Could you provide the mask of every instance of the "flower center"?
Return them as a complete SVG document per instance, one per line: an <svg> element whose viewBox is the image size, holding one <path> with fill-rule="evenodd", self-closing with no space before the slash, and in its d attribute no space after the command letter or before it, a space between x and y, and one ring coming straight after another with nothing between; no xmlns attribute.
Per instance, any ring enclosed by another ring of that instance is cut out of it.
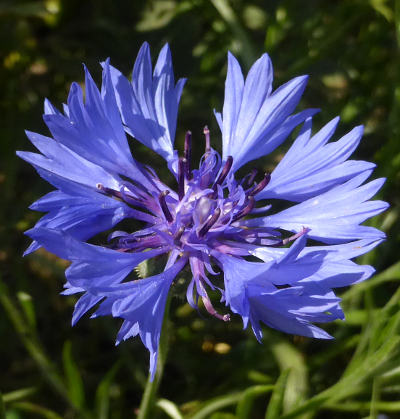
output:
<svg viewBox="0 0 400 419"><path fill-rule="evenodd" d="M191 169L191 132L186 133L183 157L179 158L177 166L177 174L178 192L176 193L156 179L160 192L156 197L129 183L124 183L119 191L112 190L100 184L96 185L101 192L119 199L133 207L138 207L150 212L151 221L148 227L136 233L117 232L110 235L112 239L118 238L114 246L118 251L137 251L164 246L178 249L182 252L195 250L209 254L212 249L221 245L221 240L229 240L234 236L243 240L254 235L254 231L240 227L240 220L255 210L255 195L263 190L270 180L268 172L258 184L254 182L257 173L255 169L239 182L235 180L232 171L233 159L230 155L222 164L220 155L210 147L210 133L206 126L204 130L205 140L205 153L201 159L199 169ZM264 235L256 233L260 239Z"/></svg>
<svg viewBox="0 0 400 419"><path fill-rule="evenodd" d="M218 153L210 147L209 129L205 127L206 148L198 170L191 170L191 132L186 133L185 142L184 157L179 159L177 176L178 188L177 196L173 196L168 189L160 193L158 198L161 211L160 224L164 226L164 231L173 237L174 246L199 245L206 242L209 246L229 229L237 229L237 222L251 212L255 205L255 195L264 189L270 178L269 173L257 184L253 184L257 172L253 171L239 183L235 180L231 170L233 163L233 158L229 155L223 165Z"/></svg>
<svg viewBox="0 0 400 419"><path fill-rule="evenodd" d="M278 231L265 227L248 228L241 220L248 215L266 211L271 207L255 208L256 196L266 187L270 179L270 174L266 173L260 182L254 182L258 172L254 169L240 181L236 180L232 169L234 161L229 155L223 163L219 154L211 148L209 131L207 126L204 130L205 140L205 152L200 161L199 169L191 169L191 132L186 133L183 157L176 161L178 192L174 191L160 181L154 171L149 168L148 179L156 186L151 192L132 182L122 182L119 191L107 188L100 184L96 185L99 191L122 201L133 211L132 217L147 222L146 227L134 233L130 233L119 231L112 233L109 237L115 250L123 252L139 252L151 249L162 249L170 253L170 258L174 260L180 256L186 257L189 261L193 276L191 284L188 288L188 301L195 305L192 298L193 284L196 285L197 295L201 297L205 308L211 315L225 321L229 321L229 314L222 315L215 310L207 293L205 285L215 289L211 281L207 279L206 271L214 275L212 260L216 254L222 253L243 257L250 256L253 246L281 246L308 232L305 230L284 240Z"/></svg>

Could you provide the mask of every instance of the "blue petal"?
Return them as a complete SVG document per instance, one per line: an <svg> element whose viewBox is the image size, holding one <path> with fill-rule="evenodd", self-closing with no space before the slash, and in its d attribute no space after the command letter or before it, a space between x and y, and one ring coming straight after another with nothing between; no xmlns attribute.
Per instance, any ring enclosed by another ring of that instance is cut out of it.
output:
<svg viewBox="0 0 400 419"><path fill-rule="evenodd" d="M47 114L51 114L62 115L60 111L46 98L44 101L44 113Z"/></svg>
<svg viewBox="0 0 400 419"><path fill-rule="evenodd" d="M281 279L274 274L281 274L282 270L281 265L279 271L274 270L274 264L268 274L270 280L276 285L293 284L300 281L312 282L317 283L327 288L334 288L346 286L366 280L374 273L374 269L370 266L366 265L358 265L350 260L363 254L368 252L383 241L381 240L360 240L358 241L339 245L304 247L300 252L290 261L288 261L286 256L288 252L286 249L276 249L269 247L260 247L253 249L250 253L255 256L268 263L272 260L277 260L282 261L282 257L286 257L286 262L284 268L286 274L286 278L281 275Z"/></svg>
<svg viewBox="0 0 400 419"><path fill-rule="evenodd" d="M259 341L262 336L261 329L259 323L261 321L270 327L284 332L299 335L322 339L328 339L332 338L330 335L310 322L307 316L297 315L290 312L299 304L303 304L304 299L308 300L310 298L308 295L288 293L286 290L280 290L273 294L257 295L251 298L252 303L251 320L253 330ZM326 305L322 304L317 310L321 313L324 312ZM337 316L332 316L332 320L336 320ZM315 304L320 303L316 299Z"/></svg>
<svg viewBox="0 0 400 419"><path fill-rule="evenodd" d="M222 268L224 272L225 296L226 305L230 305L232 311L241 315L244 323L245 328L249 319L250 307L247 294L247 288L250 281L254 284L259 281L263 283L265 287L272 291L276 289L270 275L273 269L278 269L278 277L280 274L287 284L287 276L284 271L286 260L293 258L304 248L305 242L305 238L299 238L292 247L286 250L286 254L281 256L278 260L272 261L269 263L263 263L249 262L245 260L222 254L215 254L216 259L222 264ZM302 272L301 279L308 275Z"/></svg>
<svg viewBox="0 0 400 419"><path fill-rule="evenodd" d="M175 86L170 49L168 45L164 46L159 55L153 74L149 46L145 42L140 50L134 66L131 83L116 69L110 66L111 78L116 94L117 101L126 130L129 134L162 156L170 163L175 159L173 149L179 102L185 80L181 78Z"/></svg>
<svg viewBox="0 0 400 419"><path fill-rule="evenodd" d="M67 232L75 238L79 240L86 240L101 232L109 229L124 219L131 215L131 208L122 203L105 196L102 204L100 200L94 200L90 203L80 204L76 196L70 196L71 206L62 207L52 210L38 221L33 229L40 228L45 228L61 230ZM28 254L37 249L37 245L26 251L24 255Z"/></svg>
<svg viewBox="0 0 400 419"><path fill-rule="evenodd" d="M49 212L48 214L41 218L34 228L42 227L66 231L74 237L80 240L86 240L101 232L109 229L121 221L126 218L135 218L147 222L151 222L155 218L148 214L131 208L123 202L101 194L85 186L74 183L50 172L37 168L38 172L42 177L60 190L52 192L48 194L31 205L30 208L38 211ZM35 242L23 253L26 255L38 249L40 246Z"/></svg>
<svg viewBox="0 0 400 419"><path fill-rule="evenodd" d="M337 186L322 194L302 202L276 214L256 219L248 220L242 223L249 226L280 228L288 231L299 232L305 227L310 229L308 236L326 243L341 243L359 239L380 239L385 237L384 233L372 227L358 225L365 220L382 212L388 208L388 203L379 200L368 201L381 187L386 179L378 179L361 186L360 185L369 175L371 171L366 171L341 185Z"/></svg>
<svg viewBox="0 0 400 419"><path fill-rule="evenodd" d="M166 301L170 286L176 276L186 264L187 259L181 258L168 269L157 275L140 280L133 281L109 287L99 287L93 290L99 297L108 299L111 304L107 304L107 309L100 309L102 315L107 314L109 308L113 317L122 317L125 321L118 336L117 341L139 334L143 343L150 352L150 367L151 379L153 380L156 369L158 348Z"/></svg>
<svg viewBox="0 0 400 419"><path fill-rule="evenodd" d="M288 119L298 103L306 85L307 77L297 77L284 85L271 94L273 73L269 56L265 54L255 62L249 72L245 82L239 65L233 54L228 54L228 69L225 87L225 96L222 119L217 112L216 116L222 131L223 143L223 159L225 160L229 155L233 156L233 171L249 161L260 157L270 152L286 139L294 127L316 111L313 110L300 114L297 119Z"/></svg>
<svg viewBox="0 0 400 419"><path fill-rule="evenodd" d="M372 170L376 165L362 161L346 161L359 144L363 131L363 127L356 127L349 133L334 143L325 144L333 134L338 122L338 118L334 119L313 136L310 139L311 127L311 117L306 122L302 131L292 146L271 174L271 180L265 189L257 195L257 199L265 199L276 198L299 202L310 198L324 192L337 185L341 184L363 172Z"/></svg>
<svg viewBox="0 0 400 419"><path fill-rule="evenodd" d="M325 322L344 317L338 304L339 300L329 288L322 284L318 285L313 281L307 282L300 282L305 278L318 272L321 263L315 264L297 263L296 269L292 269L296 263L292 260L304 245L304 240L299 240L295 250L285 249L289 255L282 258L274 263L254 263L222 254L217 257L222 265L224 272L226 303L230 305L232 311L242 316L245 328L249 319L257 339L261 339L262 334L259 322L261 321L269 326L285 332L321 338L331 338L328 334L310 323L311 321ZM292 282L292 273L297 275L294 286L283 289L277 289L275 285L287 284Z"/></svg>
<svg viewBox="0 0 400 419"><path fill-rule="evenodd" d="M79 320L85 314L103 299L103 297L90 294L91 293L85 293L84 295L79 298L75 305L74 310L72 317L72 321L71 322L73 327Z"/></svg>
<svg viewBox="0 0 400 419"><path fill-rule="evenodd" d="M84 104L82 91L79 85L73 83L71 87L68 102L69 116L58 114L45 114L43 118L56 140L70 151L74 152L79 155L81 160L89 161L101 167L110 173L119 173L136 179L147 186L150 182L140 166L132 157L122 126L122 120L116 116L116 110L110 110L114 92L105 86L109 83L108 67L106 66L103 72L103 98L86 68L85 67L86 100Z"/></svg>
<svg viewBox="0 0 400 419"><path fill-rule="evenodd" d="M339 305L340 299L335 296L331 288L345 286L367 279L375 271L369 266L360 266L349 260L370 250L381 241L362 240L341 245L305 247L307 235L303 235L289 248L256 247L249 253L262 259L265 263L250 262L242 259L224 254L214 254L224 271L225 293L225 301L232 311L242 316L245 328L250 320L255 336L260 340L262 336L260 321L269 326L285 332L320 338L331 338L328 334L310 323L315 322L323 323L345 318Z"/></svg>
<svg viewBox="0 0 400 419"><path fill-rule="evenodd" d="M43 155L29 152L17 152L17 155L33 165L50 173L79 184L88 186L96 190L96 183L100 183L107 187L116 190L120 190L120 178L112 172L110 173L100 166L87 160L51 138L35 133L27 131L26 134L30 140Z"/></svg>
<svg viewBox="0 0 400 419"><path fill-rule="evenodd" d="M223 142L224 158L229 155L234 146L235 132L237 120L240 110L243 94L244 80L240 66L235 57L229 52L228 55L228 69L225 84L225 95L223 109L223 120L221 129L222 133Z"/></svg>
<svg viewBox="0 0 400 419"><path fill-rule="evenodd" d="M87 292L77 302L73 316L72 323L74 324L89 310L105 297L99 294L95 291L103 287L110 287L121 282L140 262L158 255L165 251L160 249L139 253L123 253L102 247L92 245L78 241L68 234L61 231L41 228L37 228L27 233L42 246L62 258L72 261L71 265L66 271L66 276L68 281L66 285L68 290L64 294L69 294L79 292Z"/></svg>
<svg viewBox="0 0 400 419"><path fill-rule="evenodd" d="M30 230L27 234L47 250L62 258L73 262L70 267L66 270L66 276L69 283L73 286L82 288L90 292L91 289L99 286L110 285L121 282L132 270L136 266L143 261L165 252L164 248L138 253L125 253L102 247L81 242L70 235L61 231L42 228Z"/></svg>

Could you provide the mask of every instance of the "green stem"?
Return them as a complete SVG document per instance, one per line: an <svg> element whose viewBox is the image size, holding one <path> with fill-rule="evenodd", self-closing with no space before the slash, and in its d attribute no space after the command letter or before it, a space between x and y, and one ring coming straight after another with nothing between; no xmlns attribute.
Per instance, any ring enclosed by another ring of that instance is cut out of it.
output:
<svg viewBox="0 0 400 419"><path fill-rule="evenodd" d="M153 417L152 415L155 405L155 401L157 393L162 377L166 359L168 350L169 336L169 313L171 296L169 296L166 303L164 318L160 340L158 350L158 356L155 376L153 381L150 380L150 373L147 381L142 398L137 419L149 419Z"/></svg>

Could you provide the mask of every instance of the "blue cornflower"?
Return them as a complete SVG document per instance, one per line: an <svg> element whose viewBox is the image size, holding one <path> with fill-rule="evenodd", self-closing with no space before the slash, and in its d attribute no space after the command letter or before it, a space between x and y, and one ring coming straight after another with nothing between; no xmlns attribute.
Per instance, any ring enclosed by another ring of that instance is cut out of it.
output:
<svg viewBox="0 0 400 419"><path fill-rule="evenodd" d="M313 324L345 318L333 288L351 285L370 277L374 271L373 267L356 265L352 259L369 251L384 239L382 231L359 224L387 208L386 202L369 200L383 184L383 178L365 183L375 164L348 159L362 138L362 127L357 127L335 142L329 142L338 124L338 117L312 135L312 117L318 110L310 109L293 114L306 85L307 77L296 77L276 90L272 89L273 74L271 61L266 53L255 62L245 80L236 58L229 54L223 111L215 113L222 135L222 156L212 148L208 127L204 129L205 151L196 169L192 160L192 136L187 131L182 156L173 148L179 102L185 80L181 79L175 84L169 47L163 47L153 72L148 44L144 44L139 52L130 82L107 61L103 63L103 78L100 92L85 67L85 101L80 85L73 83L62 114L46 99L44 120L54 138L27 131L28 137L42 154L19 152L19 156L33 165L41 176L57 189L31 205L31 209L48 212L27 234L34 240L26 254L42 246L72 263L66 271L65 294L84 293L74 306L73 325L91 308L98 307L92 316L110 315L124 319L116 343L139 334L150 353L150 372L154 375L166 299L175 278L188 265L191 271L186 296L190 305L197 308L199 298L211 315L226 322L231 316L214 307L208 295L209 290L217 290L228 310L241 316L245 327L250 323L257 340L263 338L260 322L284 332L320 338L331 338L327 333ZM152 168L136 160L131 154L127 133L163 157L176 180L176 189L164 184ZM272 173L259 174L254 169L240 179L236 173L242 166L271 152L301 124L302 128L292 146ZM142 279L123 282L137 265L162 254L169 255L162 273ZM137 219L143 226L138 232L114 230L103 247L85 242L98 233L113 229L121 220ZM223 287L216 279L219 270L223 272ZM307 246L309 239L317 240L320 244Z"/></svg>

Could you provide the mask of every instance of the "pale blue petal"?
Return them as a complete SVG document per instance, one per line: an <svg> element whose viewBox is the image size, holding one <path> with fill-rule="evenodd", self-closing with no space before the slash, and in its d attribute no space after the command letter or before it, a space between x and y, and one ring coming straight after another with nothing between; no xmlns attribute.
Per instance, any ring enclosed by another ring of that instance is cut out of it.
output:
<svg viewBox="0 0 400 419"><path fill-rule="evenodd" d="M354 242L339 245L304 247L296 256L296 253L292 253L295 257L288 261L286 254L288 253L286 249L276 249L269 247L257 247L250 251L251 254L259 258L265 262L269 263L273 260L278 261L282 261L286 256L286 262L284 267L279 266L280 270L274 269L275 265L272 265L267 277L276 285L293 284L297 282L301 283L304 281L316 283L328 288L333 288L346 286L366 280L374 273L374 269L370 266L366 265L358 265L350 260L368 252L382 242L382 240L359 240ZM280 275L284 271L286 275Z"/></svg>
<svg viewBox="0 0 400 419"><path fill-rule="evenodd" d="M244 81L240 67L236 59L229 52L228 57L228 70L225 85L225 97L222 115L216 113L217 120L221 128L223 141L223 161L229 156L233 156L233 170L236 170L249 161L269 153L285 140L295 126L302 122L316 110L298 114L297 118L291 119L290 115L294 110L298 103L306 85L307 77L299 77L290 81L271 94L273 73L272 66L267 53L255 62Z"/></svg>
<svg viewBox="0 0 400 419"><path fill-rule="evenodd" d="M225 158L232 153L235 139L235 133L237 120L240 110L243 94L244 80L240 66L235 57L230 53L228 53L228 69L225 84L225 96L223 108L222 138L223 142L223 157ZM221 128L221 122L219 124Z"/></svg>
<svg viewBox="0 0 400 419"><path fill-rule="evenodd" d="M59 114L45 114L43 118L57 141L68 149L76 153L82 158L99 166L111 173L120 174L134 178L146 185L150 183L140 166L133 158L122 130L122 121L116 118L115 112L111 112L109 118L108 114L112 92L104 96L105 102L103 100L98 89L88 71L85 68L86 79L86 100L84 104L81 87L75 83L72 84L68 100L69 116L63 116ZM104 69L104 82L107 83L107 69Z"/></svg>
<svg viewBox="0 0 400 419"><path fill-rule="evenodd" d="M168 269L157 275L146 278L108 287L99 287L93 290L100 298L104 297L108 299L112 302L102 314L107 314L107 309L111 308L111 314L115 317L120 317L129 323L124 323L123 329L119 332L118 341L139 334L142 341L150 353L150 367L151 379L153 379L156 370L157 354L160 336L164 315L166 299L172 282L176 276L186 264L187 259L181 258Z"/></svg>
<svg viewBox="0 0 400 419"><path fill-rule="evenodd" d="M346 161L358 145L363 131L363 127L357 127L339 140L333 143L326 144L333 134L339 119L335 118L310 139L311 123L311 118L307 122L304 129L292 146L272 173L270 182L264 190L257 195L257 199L267 199L274 198L300 202L322 193L337 185L341 184L363 172L370 171L376 166L372 163L361 161Z"/></svg>
<svg viewBox="0 0 400 419"><path fill-rule="evenodd" d="M244 225L251 226L278 228L294 232L299 232L304 228L310 229L308 236L326 243L339 243L359 239L379 239L385 237L384 233L372 227L359 225L365 220L382 212L388 208L388 203L381 201L368 201L382 186L386 179L378 179L361 186L358 186L370 175L368 170L341 185L337 186L324 193L273 215L245 221Z"/></svg>
<svg viewBox="0 0 400 419"><path fill-rule="evenodd" d="M28 152L17 152L17 155L37 167L41 168L46 171L77 183L83 185L96 189L96 184L100 183L111 189L119 190L120 186L120 177L112 172L105 171L102 167L87 160L51 138L35 133L27 131L26 133L28 137L35 146L44 155Z"/></svg>
<svg viewBox="0 0 400 419"><path fill-rule="evenodd" d="M118 106L127 132L139 141L159 154L166 159L169 164L175 159L173 149L179 102L185 80L181 78L175 86L170 49L168 45L164 46L159 55L153 74L149 46L145 42L139 52L134 66L131 83L116 69L110 66L111 78L116 94Z"/></svg>
<svg viewBox="0 0 400 419"><path fill-rule="evenodd" d="M120 252L100 246L88 244L75 239L67 233L61 231L42 228L30 230L27 234L47 250L62 258L73 262L66 272L67 279L70 284L76 287L80 287L90 291L91 288L103 285L111 285L122 281L132 270L136 266L141 262L164 252L163 248L139 253L126 253Z"/></svg>
<svg viewBox="0 0 400 419"><path fill-rule="evenodd" d="M260 321L271 327L289 333L320 338L331 338L328 334L309 322L325 322L344 317L338 304L340 300L334 294L326 281L317 282L319 273L324 262L323 252L318 253L318 259L314 255L302 254L305 248L306 236L302 235L289 249L281 249L275 259L267 263L249 262L239 258L221 254L215 256L220 263L224 271L225 293L225 300L232 310L243 318L244 326L250 321L256 337L260 340L262 336ZM277 289L284 284L289 288ZM338 274L334 271L332 277ZM326 269L325 276L329 275Z"/></svg>

